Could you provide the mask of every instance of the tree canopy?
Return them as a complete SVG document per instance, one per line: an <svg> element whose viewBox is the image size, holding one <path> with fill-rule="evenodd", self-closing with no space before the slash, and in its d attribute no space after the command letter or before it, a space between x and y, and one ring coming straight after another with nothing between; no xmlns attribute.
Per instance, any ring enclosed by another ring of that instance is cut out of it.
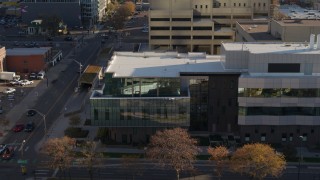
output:
<svg viewBox="0 0 320 180"><path fill-rule="evenodd" d="M198 152L197 143L196 139L191 138L185 129L176 128L174 129L169 129L162 131L157 131L156 134L151 137L151 140L146 152L148 157L153 160L157 161L160 165L167 166L173 168L176 172L178 180L179 178L180 172L184 170L191 169L193 168L193 164L192 164L195 159Z"/></svg>
<svg viewBox="0 0 320 180"><path fill-rule="evenodd" d="M60 170L64 170L69 167L74 159L74 156L73 149L77 140L73 139L66 136L61 138L56 138L50 139L46 142L45 143L43 147L43 152L50 157L49 166L53 169L59 168Z"/></svg>
<svg viewBox="0 0 320 180"><path fill-rule="evenodd" d="M237 149L232 156L231 159L230 167L232 171L246 174L256 179L262 179L268 175L276 177L280 176L282 172L285 168L286 163L283 155L276 152L273 148L266 144L255 143L253 144L247 144L242 147Z"/></svg>
<svg viewBox="0 0 320 180"><path fill-rule="evenodd" d="M222 176L222 172L224 165L228 162L228 158L229 152L227 148L223 146L219 146L214 148L209 147L208 149L208 153L211 155L210 160L215 162L216 164L216 166L215 171L218 177L220 177Z"/></svg>

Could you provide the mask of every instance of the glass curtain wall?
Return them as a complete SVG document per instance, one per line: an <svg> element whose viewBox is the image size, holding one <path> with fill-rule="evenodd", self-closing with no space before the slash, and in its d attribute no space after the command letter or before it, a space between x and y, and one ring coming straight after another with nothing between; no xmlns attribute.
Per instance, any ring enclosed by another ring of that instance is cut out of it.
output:
<svg viewBox="0 0 320 180"><path fill-rule="evenodd" d="M238 91L238 96L241 97L320 97L320 89L315 89L317 88L311 89L302 89L282 88L276 88L272 89L264 88L239 88Z"/></svg>
<svg viewBox="0 0 320 180"><path fill-rule="evenodd" d="M189 127L190 123L189 115L190 111L189 102L190 104L190 98L188 97L183 98L179 97L180 98L101 98L91 99L91 114L92 124L97 126L114 127L177 127L175 126Z"/></svg>

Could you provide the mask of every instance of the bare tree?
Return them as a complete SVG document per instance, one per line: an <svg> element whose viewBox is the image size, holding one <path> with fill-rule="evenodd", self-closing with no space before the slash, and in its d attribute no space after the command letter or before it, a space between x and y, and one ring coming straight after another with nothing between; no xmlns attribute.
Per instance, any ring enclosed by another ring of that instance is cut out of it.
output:
<svg viewBox="0 0 320 180"><path fill-rule="evenodd" d="M101 153L96 151L97 143L93 141L86 141L81 151L83 157L80 161L81 164L85 166L86 166L87 170L88 170L89 174L91 180L93 179L93 175L94 169L97 165L101 165L102 163L101 158L102 160L103 154Z"/></svg>
<svg viewBox="0 0 320 180"><path fill-rule="evenodd" d="M219 178L220 179L222 175L223 169L223 168L226 164L228 162L228 158L229 152L227 148L223 146L219 146L217 147L208 149L208 153L211 155L210 160L215 162L216 167L215 170L216 173Z"/></svg>
<svg viewBox="0 0 320 180"><path fill-rule="evenodd" d="M258 179L262 179L268 175L276 177L280 176L282 172L285 168L286 163L283 155L276 152L273 148L266 144L255 143L253 144L247 144L240 148L235 151L231 158L230 167L232 171L246 174L253 178Z"/></svg>
<svg viewBox="0 0 320 180"><path fill-rule="evenodd" d="M176 171L177 179L179 180L180 173L184 170L189 170L193 168L193 163L198 153L197 142L195 139L191 138L185 129L177 128L173 129L169 129L162 131L157 131L157 133L151 137L151 140L146 153L149 158L156 161L163 166L167 166L172 168Z"/></svg>
<svg viewBox="0 0 320 180"><path fill-rule="evenodd" d="M140 159L139 155L125 155L123 156L122 157L122 163L123 167L127 170L126 175L129 174L132 176L132 180L134 180L136 175L142 175L143 171L143 169L142 164L138 163L139 157Z"/></svg>
<svg viewBox="0 0 320 180"><path fill-rule="evenodd" d="M72 126L79 126L81 122L81 119L79 115L77 113L76 115L72 115L69 119L69 125Z"/></svg>
<svg viewBox="0 0 320 180"><path fill-rule="evenodd" d="M61 138L56 138L50 139L46 142L45 143L43 147L43 152L47 155L49 156L50 160L48 166L53 169L59 168L59 170L65 172L66 169L70 167L72 162L75 158L74 154L73 149L75 145L75 139L66 136Z"/></svg>

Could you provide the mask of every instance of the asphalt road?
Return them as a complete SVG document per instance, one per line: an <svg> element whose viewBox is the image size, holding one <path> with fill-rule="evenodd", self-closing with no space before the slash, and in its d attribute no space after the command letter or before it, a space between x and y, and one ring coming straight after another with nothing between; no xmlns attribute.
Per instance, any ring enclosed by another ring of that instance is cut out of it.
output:
<svg viewBox="0 0 320 180"><path fill-rule="evenodd" d="M36 152L34 147L44 136L44 125L42 116L38 114L33 117L22 117L18 122L26 123L32 119L36 124L36 128L32 133L22 132L17 133L9 132L4 143L13 145L16 149L16 153L13 159L9 161L0 161L0 179L3 180L5 174L10 179L19 179L21 175L21 171L20 167L17 163L18 159L22 158L28 161L27 166L30 172L32 170L44 161L43 157ZM48 77L49 81L47 82L53 85L44 94L39 97L34 107L29 107L36 109L40 112L46 115L46 122L48 129L60 115L67 101L73 92L75 87L77 86L77 82L78 76L77 71L79 67L75 62L71 62L66 69L62 71L57 79L51 79ZM80 62L85 66L91 62L95 62L97 53L101 46L100 40L97 40L97 37L93 39L85 40L85 44L80 50L80 48L75 51L74 59ZM22 140L26 140L22 148L21 146Z"/></svg>

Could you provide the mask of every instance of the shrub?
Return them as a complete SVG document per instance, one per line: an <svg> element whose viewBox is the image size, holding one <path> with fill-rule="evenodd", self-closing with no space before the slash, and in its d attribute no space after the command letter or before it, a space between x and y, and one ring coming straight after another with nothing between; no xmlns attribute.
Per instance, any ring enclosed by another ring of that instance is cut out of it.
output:
<svg viewBox="0 0 320 180"><path fill-rule="evenodd" d="M87 137L87 136L89 132L88 130L83 130L80 128L72 127L70 127L66 129L64 133L65 133L66 136L73 138L83 138Z"/></svg>

